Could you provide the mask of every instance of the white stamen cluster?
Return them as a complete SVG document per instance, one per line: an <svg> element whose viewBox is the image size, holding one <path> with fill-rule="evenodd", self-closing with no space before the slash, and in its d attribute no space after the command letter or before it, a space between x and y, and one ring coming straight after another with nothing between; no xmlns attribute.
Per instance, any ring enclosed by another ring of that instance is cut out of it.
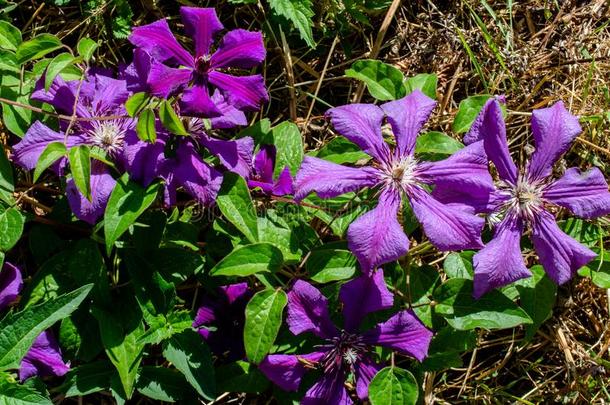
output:
<svg viewBox="0 0 610 405"><path fill-rule="evenodd" d="M404 190L417 182L417 160L412 156L408 156L398 160L397 160L387 167L384 171L384 181L388 187L393 187Z"/></svg>
<svg viewBox="0 0 610 405"><path fill-rule="evenodd" d="M118 153L122 148L124 143L125 129L118 122L112 121L99 121L94 124L94 126L89 132L92 144L105 150L110 155Z"/></svg>
<svg viewBox="0 0 610 405"><path fill-rule="evenodd" d="M506 193L509 195L509 199L505 204L504 208L507 214L510 213L519 217L527 221L532 221L538 212L543 209L544 203L542 196L543 189L543 185L539 183L531 183L526 180L528 179L519 178L516 185L506 189Z"/></svg>

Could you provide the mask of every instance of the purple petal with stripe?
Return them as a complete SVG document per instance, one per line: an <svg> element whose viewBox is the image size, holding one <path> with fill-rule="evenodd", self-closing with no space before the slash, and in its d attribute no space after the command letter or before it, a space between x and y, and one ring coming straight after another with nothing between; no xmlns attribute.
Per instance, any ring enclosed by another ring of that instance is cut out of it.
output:
<svg viewBox="0 0 610 405"><path fill-rule="evenodd" d="M166 98L173 94L187 85L192 74L192 70L185 68L172 68L158 62L153 61L148 76L147 83L151 93L152 94L159 97Z"/></svg>
<svg viewBox="0 0 610 405"><path fill-rule="evenodd" d="M195 47L195 53L197 57L205 56L209 54L211 45L214 41L215 35L224 28L218 17L214 8L186 7L184 6L180 8L180 13L185 27L185 31L188 36L192 37Z"/></svg>
<svg viewBox="0 0 610 405"><path fill-rule="evenodd" d="M313 353L301 355L292 355L274 354L266 356L258 366L260 371L271 381L285 391L297 391L301 382L302 378L309 369L305 364L311 362L317 362L324 356L325 352L313 352Z"/></svg>
<svg viewBox="0 0 610 405"><path fill-rule="evenodd" d="M382 365L378 364L373 361L367 356L363 356L361 361L354 363L356 386L356 391L359 398L364 401L368 398L368 388L371 381L374 377L383 367Z"/></svg>
<svg viewBox="0 0 610 405"><path fill-rule="evenodd" d="M201 144L208 149L211 153L219 158L221 162L227 169L236 173L243 177L248 177L252 163L252 158L254 147L254 143L253 139L249 137L245 137L234 140L222 140L210 137L202 133L198 138Z"/></svg>
<svg viewBox="0 0 610 405"><path fill-rule="evenodd" d="M501 179L506 181L512 184L516 184L518 175L517 168L511 157L509 152L506 134L506 129L500 105L498 101L494 99L486 109L482 112L483 116L479 131L484 143L484 147L487 155L494 164Z"/></svg>
<svg viewBox="0 0 610 405"><path fill-rule="evenodd" d="M339 297L343 305L344 329L351 332L357 332L361 322L367 314L392 307L394 300L394 296L388 289L383 276L383 270L379 269L371 275L362 275L342 285L340 290Z"/></svg>
<svg viewBox="0 0 610 405"><path fill-rule="evenodd" d="M217 117L212 117L210 120L212 129L229 129L238 126L246 126L248 123L245 113L227 102L226 98L222 95L220 91L215 90L211 97L212 101L221 113L221 115Z"/></svg>
<svg viewBox="0 0 610 405"><path fill-rule="evenodd" d="M58 344L50 330L47 330L37 337L32 346L23 359L20 366L19 373L19 377L20 381L24 381L29 378L35 376L45 377L54 376L64 376L70 369L70 364L63 361L62 355Z"/></svg>
<svg viewBox="0 0 610 405"><path fill-rule="evenodd" d="M337 329L331 321L328 310L328 301L313 285L301 280L297 280L288 294L288 306L286 322L291 332L296 335L305 332L310 332L322 338L331 338L337 335Z"/></svg>
<svg viewBox="0 0 610 405"><path fill-rule="evenodd" d="M162 62L169 62L190 67L194 67L194 59L177 41L170 29L166 20L162 19L144 26L135 27L129 37L129 41L137 47L141 48L147 52L152 58Z"/></svg>
<svg viewBox="0 0 610 405"><path fill-rule="evenodd" d="M301 405L351 405L353 402L349 396L345 387L344 384L346 377L345 373L338 368L330 372L323 374L322 378L309 389L301 401Z"/></svg>
<svg viewBox="0 0 610 405"><path fill-rule="evenodd" d="M269 96L264 82L264 78L260 75L240 76L236 76L216 71L211 71L208 75L210 83L222 90L225 96L237 109L256 111L261 105L269 100Z"/></svg>
<svg viewBox="0 0 610 405"><path fill-rule="evenodd" d="M253 32L242 29L236 29L227 33L222 39L215 53L211 56L210 65L212 69L227 68L233 67L236 68L249 69L258 65L265 59L266 51L264 46L262 34L259 32Z"/></svg>
<svg viewBox="0 0 610 405"><path fill-rule="evenodd" d="M180 110L183 115L207 118L221 117L223 113L210 96L208 88L205 83L195 83L192 87L186 89L182 95L180 102Z"/></svg>

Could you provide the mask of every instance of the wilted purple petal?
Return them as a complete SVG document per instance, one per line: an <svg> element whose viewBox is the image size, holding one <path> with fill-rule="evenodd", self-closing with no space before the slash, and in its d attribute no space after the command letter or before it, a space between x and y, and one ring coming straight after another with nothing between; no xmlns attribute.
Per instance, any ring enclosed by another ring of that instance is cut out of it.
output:
<svg viewBox="0 0 610 405"><path fill-rule="evenodd" d="M295 187L296 191L295 198L297 201L301 200L311 193L315 191L320 198L331 198L348 192L360 190L362 188L375 186L379 181L377 170L369 167L361 168L353 168L344 166L321 159L306 155L296 176Z"/></svg>
<svg viewBox="0 0 610 405"><path fill-rule="evenodd" d="M320 337L325 338L330 338L336 335L338 331L330 319L328 308L328 301L314 286L302 280L297 280L288 294L288 306L286 322L291 332L296 335L305 332L311 332Z"/></svg>
<svg viewBox="0 0 610 405"><path fill-rule="evenodd" d="M381 107L387 116L387 119L391 126L396 139L398 156L403 157L413 155L418 134L428 119L436 105L435 101L424 94L419 90L416 90L401 99L382 104Z"/></svg>
<svg viewBox="0 0 610 405"><path fill-rule="evenodd" d="M345 387L344 384L346 376L342 370L336 369L329 373L323 374L322 378L309 389L301 401L301 405L351 405L353 402L349 396Z"/></svg>
<svg viewBox="0 0 610 405"><path fill-rule="evenodd" d="M409 246L409 241L397 219L397 214L401 203L400 194L392 190L383 190L380 196L377 207L361 216L350 224L347 233L347 239L349 248L358 259L363 273L368 274L373 271L379 266L397 259L407 253Z"/></svg>
<svg viewBox="0 0 610 405"><path fill-rule="evenodd" d="M242 29L236 29L227 33L222 39L216 51L212 56L210 60L210 65L213 69L234 67L235 68L249 69L258 65L265 59L266 51L264 46L262 34L259 32L253 32Z"/></svg>
<svg viewBox="0 0 610 405"><path fill-rule="evenodd" d="M166 98L183 87L188 84L192 73L189 69L181 68L175 68L169 67L161 63L153 61L150 67L147 83L151 93L152 94L159 97Z"/></svg>
<svg viewBox="0 0 610 405"><path fill-rule="evenodd" d="M132 34L129 37L129 41L137 47L144 49L152 58L162 62L168 61L190 67L194 67L194 59L177 41L170 29L165 18L153 23L146 25L133 28Z"/></svg>
<svg viewBox="0 0 610 405"><path fill-rule="evenodd" d="M370 104L351 104L329 109L326 113L335 129L338 133L357 145L365 152L379 161L384 162L388 161L390 154L389 148L383 139L381 129L384 118L384 112L377 106Z"/></svg>
<svg viewBox="0 0 610 405"><path fill-rule="evenodd" d="M532 239L536 253L538 254L540 261L550 278L558 284L562 284L570 280L577 270L588 263L598 255L571 237L567 235L558 227L554 217L546 211L542 211L537 216L532 225L533 230L532 235Z"/></svg>
<svg viewBox="0 0 610 405"><path fill-rule="evenodd" d="M22 289L23 283L21 272L19 268L7 262L5 262L0 273L0 311L4 310L4 309L16 299Z"/></svg>
<svg viewBox="0 0 610 405"><path fill-rule="evenodd" d="M180 13L185 27L185 31L188 36L192 37L195 45L195 52L197 57L205 56L209 54L210 47L214 40L214 36L224 27L218 18L214 8L184 7L180 7Z"/></svg>
<svg viewBox="0 0 610 405"><path fill-rule="evenodd" d="M252 158L254 147L254 141L249 137L245 137L234 140L223 140L210 137L204 134L200 134L198 138L199 142L213 154L219 158L221 162L227 169L236 173L243 177L248 177L252 163Z"/></svg>
<svg viewBox="0 0 610 405"><path fill-rule="evenodd" d="M181 112L185 115L210 118L211 117L218 117L222 116L222 112L209 95L209 92L206 84L195 83L192 87L186 89L182 95L180 102L180 106Z"/></svg>
<svg viewBox="0 0 610 405"><path fill-rule="evenodd" d="M93 225L104 213L108 200L113 189L116 184L116 180L111 176L106 166L101 162L94 160L91 164L91 175L90 179L91 195L91 201L88 200L77 188L72 178L67 181L66 188L66 193L71 210L77 218Z"/></svg>
<svg viewBox="0 0 610 405"><path fill-rule="evenodd" d="M417 317L411 309L400 311L385 322L379 324L363 335L365 343L373 345L379 345L393 349L409 355L421 362L427 357L428 350L433 334Z"/></svg>
<svg viewBox="0 0 610 405"><path fill-rule="evenodd" d="M358 397L363 401L367 399L368 395L368 388L373 377L384 367L376 363L366 356L365 355L362 359L354 364L355 371L356 389Z"/></svg>
<svg viewBox="0 0 610 405"><path fill-rule="evenodd" d="M550 175L554 164L569 148L572 142L582 130L577 117L571 114L565 107L563 102L559 101L552 106L547 108L534 110L532 114L532 131L536 148L535 152L533 153L527 170L528 176L531 180L537 180L542 179Z"/></svg>
<svg viewBox="0 0 610 405"><path fill-rule="evenodd" d="M269 96L264 82L264 78L260 75L240 76L236 76L212 70L209 74L209 81L223 91L224 94L236 108L244 110L256 110L260 108L261 104L269 100Z"/></svg>
<svg viewBox="0 0 610 405"><path fill-rule="evenodd" d="M603 174L598 168L595 167L585 172L581 172L576 168L571 168L566 171L563 177L549 185L543 192L543 198L555 204L569 209L578 216L589 219L598 217L610 214L610 195L606 181Z"/></svg>
<svg viewBox="0 0 610 405"><path fill-rule="evenodd" d="M210 118L211 126L214 129L229 129L238 126L244 126L248 124L246 116L244 112L234 107L232 104L228 103L226 99L219 90L215 90L211 97L212 101L221 112L221 116Z"/></svg>
<svg viewBox="0 0 610 405"><path fill-rule="evenodd" d="M343 305L344 329L350 332L356 332L362 320L367 314L392 307L394 299L393 295L388 289L383 276L383 270L379 269L371 275L363 275L342 285L340 290L339 297Z"/></svg>
<svg viewBox="0 0 610 405"><path fill-rule="evenodd" d="M310 354L298 355L290 355L274 354L266 356L259 365L259 369L266 377L285 391L294 391L298 390L302 378L309 368L305 366L306 363L319 361L323 357L325 353L321 352L315 352Z"/></svg>
<svg viewBox="0 0 610 405"><path fill-rule="evenodd" d="M518 174L516 166L511 157L509 152L506 134L506 129L502 112L499 102L494 99L487 108L482 111L483 117L481 122L479 131L484 143L484 147L487 155L494 164L501 179L506 181L512 184L516 184Z"/></svg>
<svg viewBox="0 0 610 405"><path fill-rule="evenodd" d="M523 232L523 226L520 220L510 217L506 217L501 223L496 226L494 237L485 247L475 254L473 258L474 270L474 281L473 298L478 299L488 292L496 288L502 287L523 278L530 277L531 273L526 267L521 253L520 242L521 236Z"/></svg>
<svg viewBox="0 0 610 405"><path fill-rule="evenodd" d="M69 363L64 363L60 349L58 344L50 330L46 330L36 338L32 346L22 361L19 371L19 379L23 381L35 375L42 376L64 376L70 369Z"/></svg>

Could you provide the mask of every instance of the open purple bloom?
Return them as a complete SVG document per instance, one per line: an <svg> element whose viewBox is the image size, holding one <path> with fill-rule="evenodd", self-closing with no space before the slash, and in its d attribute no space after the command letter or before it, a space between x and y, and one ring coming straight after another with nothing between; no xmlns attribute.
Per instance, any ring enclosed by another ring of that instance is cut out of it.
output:
<svg viewBox="0 0 610 405"><path fill-rule="evenodd" d="M481 145L473 145L463 149L444 160L436 162L420 162L415 158L414 153L417 136L435 106L434 101L417 90L402 99L386 103L379 107L369 104L354 104L330 109L327 113L337 132L359 146L375 160L371 166L360 168L347 167L312 157L306 157L296 177L296 199L300 200L314 190L320 198L328 198L367 187L377 187L379 191L379 201L377 207L358 218L350 225L347 234L349 247L357 257L364 272L370 272L379 266L401 257L408 251L409 241L397 219L403 194L406 196L415 215L422 225L425 234L436 247L443 251L479 248L483 246L479 236L485 221L471 213L471 209L461 205L444 205L428 193L429 186L450 186L478 194L488 194L492 187L486 158ZM396 141L396 148L392 151L382 138L382 127L385 121L389 123Z"/></svg>
<svg viewBox="0 0 610 405"><path fill-rule="evenodd" d="M0 273L0 311L3 310L11 304L18 296L23 286L23 281L21 271L15 266L7 262L5 262Z"/></svg>
<svg viewBox="0 0 610 405"><path fill-rule="evenodd" d="M19 370L19 379L22 381L34 376L64 376L70 369L70 364L64 362L62 356L61 351L58 344L50 330L46 330L36 338L32 346L22 361Z"/></svg>
<svg viewBox="0 0 610 405"><path fill-rule="evenodd" d="M424 326L411 310L400 311L384 322L365 332L359 330L360 323L367 314L392 307L394 297L388 290L383 277L383 273L380 269L370 277L364 275L345 284L341 288L339 297L343 304L344 329L340 330L330 320L327 300L317 289L307 282L298 280L288 294L288 304L287 323L291 332L296 335L305 332L310 332L324 340L324 344L317 346L317 352L301 355L291 355L277 354L268 355L259 366L260 370L272 381L286 391L297 391L302 378L309 369L320 369L323 377L308 390L301 402L308 405L345 404L352 403L343 384L350 374L355 378L357 396L364 401L368 395L368 386L371 380L383 366L375 362L373 346L384 346L422 361L427 355L428 349L433 333Z"/></svg>
<svg viewBox="0 0 610 405"><path fill-rule="evenodd" d="M276 161L276 148L272 145L262 145L254 160L254 164L248 179L248 186L251 188L260 188L265 194L279 196L293 193L293 180L288 166L284 167L276 181L274 178L274 172Z"/></svg>
<svg viewBox="0 0 610 405"><path fill-rule="evenodd" d="M261 33L238 29L230 31L222 38L215 52L210 52L215 35L224 28L213 8L181 7L180 11L187 35L193 38L195 51L193 55L182 47L171 32L165 19L143 26L134 28L129 40L136 46L146 51L152 57L147 82L151 94L164 98L182 91L181 102L181 110L183 114L210 118L222 115L221 107L210 95L210 87L218 88L231 105L240 110L254 110L259 108L262 102L269 100L262 75L234 76L221 71L228 68L249 69L258 65L264 60L266 54Z"/></svg>
<svg viewBox="0 0 610 405"><path fill-rule="evenodd" d="M485 247L474 256L474 290L473 295L477 298L494 289L531 275L525 264L521 254L520 239L526 228L530 228L532 241L541 263L550 278L558 284L567 282L578 269L595 258L595 253L566 234L559 228L551 211L553 206L563 207L573 212L576 216L588 219L610 214L610 194L602 172L596 168L583 172L576 168L569 168L560 179L552 179L553 165L569 148L574 139L581 131L578 120L559 102L548 108L534 110L532 116L532 131L536 148L530 160L522 170L518 170L509 153L505 125L498 101L493 99L487 102L465 140L477 144L484 144L485 151L496 168L499 178L495 190L486 204L478 204L477 210L490 214L490 218L496 223L493 238ZM454 194L448 201L468 203L462 194Z"/></svg>
<svg viewBox="0 0 610 405"><path fill-rule="evenodd" d="M216 355L225 355L228 361L234 361L244 358L245 354L243 339L243 329L245 322L245 308L253 293L246 282L220 287L216 298L205 297L201 306L197 312L193 325L208 344Z"/></svg>

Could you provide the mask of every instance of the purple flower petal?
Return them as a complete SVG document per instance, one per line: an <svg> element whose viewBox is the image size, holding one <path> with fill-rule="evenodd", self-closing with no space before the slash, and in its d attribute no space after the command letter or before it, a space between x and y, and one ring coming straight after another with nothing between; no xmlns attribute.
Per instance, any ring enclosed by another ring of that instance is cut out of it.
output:
<svg viewBox="0 0 610 405"><path fill-rule="evenodd" d="M197 311L196 316L193 322L192 327L197 329L198 333L206 340L210 338L210 330L204 326L213 323L216 319L214 309L206 305L200 307Z"/></svg>
<svg viewBox="0 0 610 405"><path fill-rule="evenodd" d="M195 83L195 85L185 90L181 97L180 104L181 114L207 118L214 117L220 117L223 113L211 98L206 84Z"/></svg>
<svg viewBox="0 0 610 405"><path fill-rule="evenodd" d="M397 215L401 202L400 195L395 190L385 190L381 193L377 207L361 216L349 225L347 235L348 247L358 259L363 273L368 274L373 271L379 266L397 259L407 253L409 246L409 241L397 219Z"/></svg>
<svg viewBox="0 0 610 405"><path fill-rule="evenodd" d="M195 46L195 52L197 57L208 55L215 36L219 31L223 29L223 25L218 18L214 8L184 7L180 7L180 12L185 28L186 34L193 38Z"/></svg>
<svg viewBox="0 0 610 405"><path fill-rule="evenodd" d="M211 97L212 101L220 111L222 115L210 119L212 129L229 129L238 126L246 126L248 123L245 113L227 102L226 98L222 95L220 91L216 90Z"/></svg>
<svg viewBox="0 0 610 405"><path fill-rule="evenodd" d="M35 375L42 376L64 376L70 369L69 363L64 363L60 349L57 342L49 330L47 330L37 337L32 346L22 361L19 371L19 379L23 381Z"/></svg>
<svg viewBox="0 0 610 405"><path fill-rule="evenodd" d="M521 236L523 232L523 226L519 220L508 217L496 226L494 237L486 246L473 256L474 272L474 281L473 298L478 299L488 292L496 288L502 287L523 278L530 277L531 273L526 267L521 253L520 242Z"/></svg>
<svg viewBox="0 0 610 405"><path fill-rule="evenodd" d="M290 355L274 354L266 356L264 360L259 365L259 370L271 381L285 391L297 391L299 387L302 378L309 368L305 365L310 362L317 362L326 354L322 352L315 352L310 354L298 355Z"/></svg>
<svg viewBox="0 0 610 405"><path fill-rule="evenodd" d="M110 77L99 75L91 76L90 82L94 84L95 87L94 92L89 101L95 115L110 114L118 112L123 113L124 111L123 106L130 94L125 81L116 79Z"/></svg>
<svg viewBox="0 0 610 405"><path fill-rule="evenodd" d="M170 29L165 18L150 24L134 28L131 35L129 37L129 41L137 47L141 48L147 52L152 58L162 62L168 61L190 67L194 67L194 59L177 41Z"/></svg>
<svg viewBox="0 0 610 405"><path fill-rule="evenodd" d="M162 164L165 160L164 152L165 142L160 136L154 144L144 142L139 139L134 131L131 131L126 134L122 158L124 161L124 166L131 179L146 187L156 178L160 175Z"/></svg>
<svg viewBox="0 0 610 405"><path fill-rule="evenodd" d="M242 110L257 110L261 105L269 100L269 96L264 82L264 78L260 75L240 76L236 76L212 70L209 74L209 81L223 91L224 94L235 107Z"/></svg>
<svg viewBox="0 0 610 405"><path fill-rule="evenodd" d="M433 334L417 317L411 309L400 311L385 322L377 325L372 329L363 335L364 340L367 344L384 346L411 356L421 362L427 357L428 350Z"/></svg>
<svg viewBox="0 0 610 405"><path fill-rule="evenodd" d="M153 61L148 75L147 83L151 93L156 96L164 98L167 98L187 84L191 78L192 72L190 69L180 68L172 68L158 62Z"/></svg>
<svg viewBox="0 0 610 405"><path fill-rule="evenodd" d="M211 69L228 68L232 67L236 68L249 69L258 65L265 59L266 51L264 46L262 34L259 32L253 32L242 29L236 29L227 33L222 39L216 51L212 56L210 60Z"/></svg>
<svg viewBox="0 0 610 405"><path fill-rule="evenodd" d="M92 198L90 202L77 188L72 178L67 181L66 188L66 193L70 207L77 218L93 225L104 213L109 198L116 183L115 179L111 176L106 166L101 162L94 160L91 165L91 173L90 182Z"/></svg>
<svg viewBox="0 0 610 405"><path fill-rule="evenodd" d="M275 146L271 145L262 145L258 153L255 158L254 163L254 167L256 176L262 181L268 183L273 183L273 175L276 159L276 150Z"/></svg>
<svg viewBox="0 0 610 405"><path fill-rule="evenodd" d="M546 211L542 211L536 218L533 224L532 240L540 261L550 278L558 284L562 284L570 280L577 270L588 263L595 258L597 254L567 235L558 227L554 217Z"/></svg>
<svg viewBox="0 0 610 405"><path fill-rule="evenodd" d="M487 114L487 111L492 104L499 103L505 104L506 102L504 96L494 96L487 100L483 106L469 130L465 135L463 139L464 144L469 145L475 142L483 140L483 136L481 132L482 126Z"/></svg>
<svg viewBox="0 0 610 405"><path fill-rule="evenodd" d="M329 109L326 113L335 129L338 133L357 145L365 152L379 161L384 162L388 161L390 154L389 148L383 139L381 129L384 118L383 110L376 106L371 104L352 104Z"/></svg>
<svg viewBox="0 0 610 405"><path fill-rule="evenodd" d="M286 322L291 332L295 335L305 332L311 332L322 338L331 338L337 335L338 331L332 322L329 315L328 308L328 301L313 285L301 280L297 280L288 294L288 306Z"/></svg>
<svg viewBox="0 0 610 405"><path fill-rule="evenodd" d="M545 178L551 174L553 165L569 148L572 142L582 130L577 117L571 114L565 107L563 102L559 101L552 106L548 108L534 110L532 114L532 131L535 143L536 149L532 156L527 170L528 176L531 180L537 180Z"/></svg>
<svg viewBox="0 0 610 405"><path fill-rule="evenodd" d="M151 67L151 59L149 54L142 49L136 48L133 53L133 58L132 63L125 68L120 74L119 77L125 80L127 84L127 89L131 92L135 93L140 92L145 92L149 90L147 83L148 77Z"/></svg>
<svg viewBox="0 0 610 405"><path fill-rule="evenodd" d="M20 269L12 264L5 262L0 273L0 311L2 311L18 297L23 285L23 281Z"/></svg>
<svg viewBox="0 0 610 405"><path fill-rule="evenodd" d="M234 140L222 140L210 137L204 134L200 134L198 138L201 144L209 150L213 154L219 158L221 162L227 169L236 173L243 177L248 177L252 163L252 158L254 147L254 143L253 139L249 137L245 137Z"/></svg>
<svg viewBox="0 0 610 405"><path fill-rule="evenodd" d="M411 188L409 194L411 206L415 215L421 224L426 235L435 246L442 251L446 251L468 249L476 249L484 247L480 237L482 229L484 225L484 219L476 216L455 206L445 205L436 200L424 190L416 186Z"/></svg>
<svg viewBox="0 0 610 405"><path fill-rule="evenodd" d="M251 292L246 281L241 283L233 284L220 287L220 288L224 293L226 297L229 304L232 304L241 299L246 299L251 296Z"/></svg>
<svg viewBox="0 0 610 405"><path fill-rule="evenodd" d="M60 113L70 115L74 112L75 94L77 86L77 81L65 82L61 76L57 75L50 86L48 92L45 88L45 74L36 82L35 89L30 99L47 103L51 105ZM76 109L77 115L83 117L90 116L90 112L83 108L82 103L76 103ZM86 87L84 83L82 87Z"/></svg>
<svg viewBox="0 0 610 405"><path fill-rule="evenodd" d="M373 377L384 367L374 362L369 357L365 356L362 359L354 364L355 372L356 388L357 394L360 399L364 401L368 398L368 388Z"/></svg>
<svg viewBox="0 0 610 405"><path fill-rule="evenodd" d="M494 164L501 179L506 181L512 184L516 184L518 174L516 166L511 157L509 152L506 134L506 129L500 105L498 101L494 99L481 113L483 116L480 126L479 131L484 143L484 147L487 155Z"/></svg>
<svg viewBox="0 0 610 405"><path fill-rule="evenodd" d="M342 285L340 290L339 297L343 305L344 329L350 332L356 332L361 322L367 314L392 307L394 299L393 295L388 289L383 276L383 270L379 269L371 275L363 275Z"/></svg>
<svg viewBox="0 0 610 405"><path fill-rule="evenodd" d="M585 172L581 172L576 168L570 168L565 173L563 177L549 185L544 191L543 198L555 204L569 209L578 216L589 219L598 217L610 214L610 195L606 181L602 172L597 168L593 168Z"/></svg>
<svg viewBox="0 0 610 405"><path fill-rule="evenodd" d="M53 142L64 142L65 136L63 133L56 132L40 122L36 120L30 127L20 142L13 146L13 151L12 160L20 166L28 170L32 170L36 167L39 157L47 146Z"/></svg>
<svg viewBox="0 0 610 405"><path fill-rule="evenodd" d="M272 194L277 196L281 196L294 193L293 182L292 176L290 170L287 165L280 174L277 180L273 186Z"/></svg>
<svg viewBox="0 0 610 405"><path fill-rule="evenodd" d="M412 93L401 99L382 104L381 107L387 116L387 119L391 126L397 143L397 154L402 157L413 155L418 134L428 119L436 105L435 101L425 95L419 90L414 90Z"/></svg>
<svg viewBox="0 0 610 405"><path fill-rule="evenodd" d="M342 370L336 369L338 370L332 372L323 374L322 378L309 389L301 401L301 405L350 405L354 403L349 396L345 387L344 384L346 376Z"/></svg>
<svg viewBox="0 0 610 405"><path fill-rule="evenodd" d="M331 198L349 192L359 190L366 187L374 187L379 181L377 170L369 167L361 168L351 168L310 156L305 156L301 166L296 176L295 187L296 191L295 200L299 201L306 197L310 193L315 191L320 198Z"/></svg>

